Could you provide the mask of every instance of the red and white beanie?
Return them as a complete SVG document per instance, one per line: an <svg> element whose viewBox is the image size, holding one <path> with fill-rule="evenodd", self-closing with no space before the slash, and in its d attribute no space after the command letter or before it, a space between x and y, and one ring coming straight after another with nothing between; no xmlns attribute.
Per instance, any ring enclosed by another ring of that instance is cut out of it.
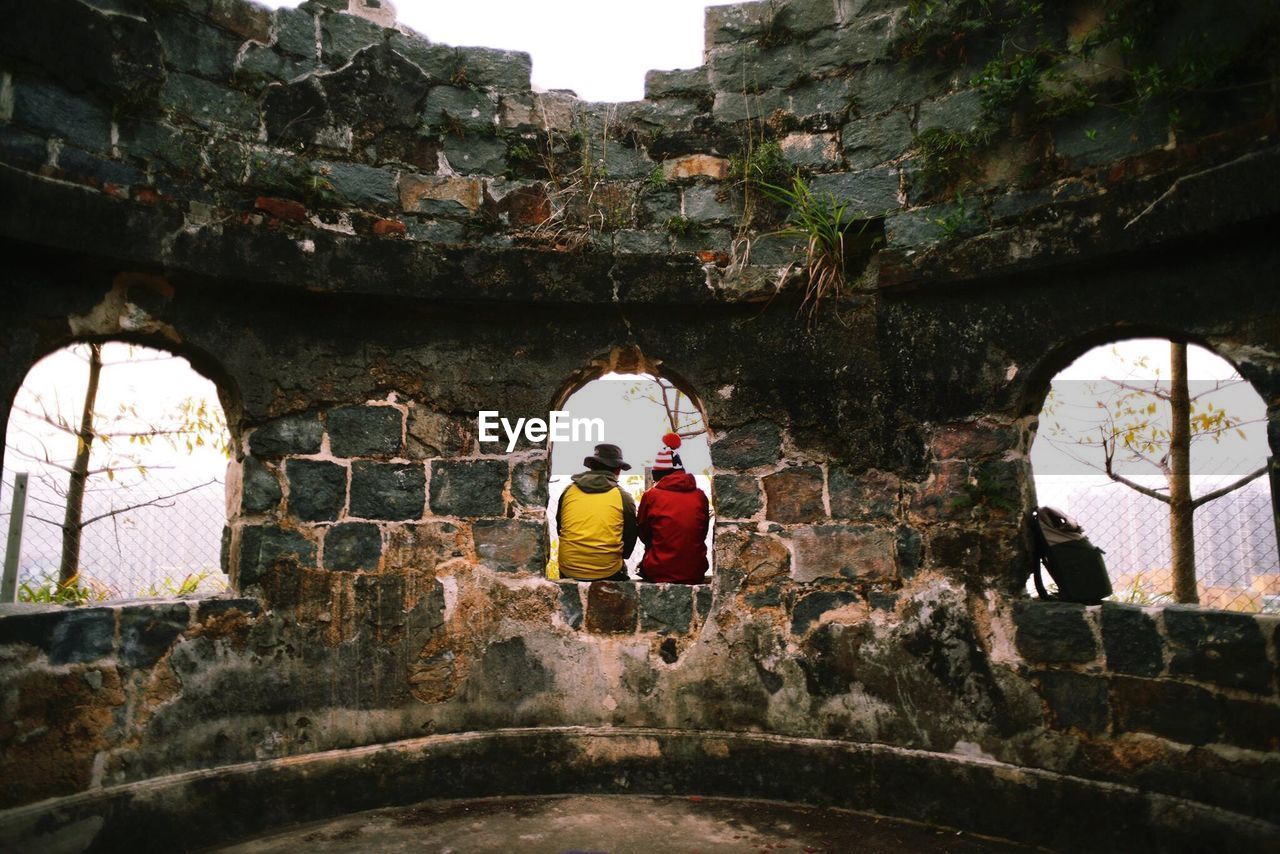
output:
<svg viewBox="0 0 1280 854"><path fill-rule="evenodd" d="M679 455L675 452L681 445L681 437L673 432L669 432L662 437L662 446L656 456L653 468L657 470L683 470L682 462Z"/></svg>

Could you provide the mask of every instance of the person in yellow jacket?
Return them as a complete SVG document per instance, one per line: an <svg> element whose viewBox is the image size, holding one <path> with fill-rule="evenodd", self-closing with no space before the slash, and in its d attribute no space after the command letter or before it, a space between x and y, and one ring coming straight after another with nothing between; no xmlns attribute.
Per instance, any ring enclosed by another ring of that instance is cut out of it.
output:
<svg viewBox="0 0 1280 854"><path fill-rule="evenodd" d="M573 482L562 494L558 502L557 520L559 572L563 578L590 581L604 580L621 581L629 580L623 561L630 556L637 540L635 499L618 485L619 472L632 468L622 459L621 448L611 444L595 445L595 453L583 460L588 470L572 477Z"/></svg>

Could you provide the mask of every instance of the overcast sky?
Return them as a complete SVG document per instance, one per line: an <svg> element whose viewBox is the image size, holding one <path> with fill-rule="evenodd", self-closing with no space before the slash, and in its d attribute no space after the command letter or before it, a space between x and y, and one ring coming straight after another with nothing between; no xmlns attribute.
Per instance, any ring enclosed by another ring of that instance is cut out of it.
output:
<svg viewBox="0 0 1280 854"><path fill-rule="evenodd" d="M458 46L482 46L526 51L533 56L533 84L545 89L573 89L586 100L607 101L637 100L643 97L643 83L646 70L698 67L702 62L704 7L727 3L686 0L449 0L399 0L395 4L398 22L426 36L432 41ZM268 7L295 7L302 0L264 0Z"/></svg>

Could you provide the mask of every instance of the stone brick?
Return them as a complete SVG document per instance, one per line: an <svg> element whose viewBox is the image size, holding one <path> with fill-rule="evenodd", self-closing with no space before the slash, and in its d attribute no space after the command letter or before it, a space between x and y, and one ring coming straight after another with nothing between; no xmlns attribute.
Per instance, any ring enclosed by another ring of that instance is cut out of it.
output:
<svg viewBox="0 0 1280 854"><path fill-rule="evenodd" d="M784 523L796 523L820 521L826 516L823 499L823 473L821 468L816 466L798 466L784 469L761 479L767 496L766 516L768 520Z"/></svg>
<svg viewBox="0 0 1280 854"><path fill-rule="evenodd" d="M688 632L692 621L693 607L693 588L687 585L675 584L656 584L640 583L636 585L639 596L640 630L645 631L656 631L663 634Z"/></svg>
<svg viewBox="0 0 1280 854"><path fill-rule="evenodd" d="M788 535L794 550L794 565L790 574L794 580L802 582L814 581L823 578L839 578L872 581L890 580L896 577L896 566L894 552L895 542L892 532L868 526L820 525L797 528Z"/></svg>
<svg viewBox="0 0 1280 854"><path fill-rule="evenodd" d="M255 209L259 210L276 219L287 222L300 223L307 219L307 211L304 205L294 200L267 196L258 196L255 201Z"/></svg>
<svg viewBox="0 0 1280 854"><path fill-rule="evenodd" d="M585 623L587 631L602 634L626 634L636 631L638 609L636 585L630 582L619 583L613 582L593 582L588 587Z"/></svg>
<svg viewBox="0 0 1280 854"><path fill-rule="evenodd" d="M545 460L531 460L516 463L512 468L511 487L512 498L526 507L546 508L549 500L547 468L549 463Z"/></svg>
<svg viewBox="0 0 1280 854"><path fill-rule="evenodd" d="M784 158L794 166L809 169L829 169L839 164L840 152L833 134L814 134L794 133L786 136L779 142Z"/></svg>
<svg viewBox="0 0 1280 854"><path fill-rule="evenodd" d="M123 608L120 615L120 648L119 657L122 664L128 667L141 668L152 668L168 651L180 634L188 628L191 616L190 608L184 603L156 605L133 605Z"/></svg>
<svg viewBox="0 0 1280 854"><path fill-rule="evenodd" d="M941 425L933 431L930 447L935 460L964 459L997 456L1017 447L1019 438L1017 430L1010 425L993 421L980 420L953 422Z"/></svg>
<svg viewBox="0 0 1280 854"><path fill-rule="evenodd" d="M561 615L567 625L574 630L582 626L583 616L583 605L578 582L570 581L562 581L558 583L559 589L558 601Z"/></svg>
<svg viewBox="0 0 1280 854"><path fill-rule="evenodd" d="M705 620L709 616L713 601L713 589L710 584L701 585L695 586L695 609L697 612L700 620Z"/></svg>
<svg viewBox="0 0 1280 854"><path fill-rule="evenodd" d="M249 0L211 0L208 15L210 21L245 38L265 43L270 40L271 18L271 11Z"/></svg>
<svg viewBox="0 0 1280 854"><path fill-rule="evenodd" d="M774 422L758 421L724 431L715 441L710 448L713 464L718 469L742 470L772 464L781 458L781 431Z"/></svg>
<svg viewBox="0 0 1280 854"><path fill-rule="evenodd" d="M31 129L40 130L61 138L89 151L104 152L110 148L111 114L97 104L71 94L49 83L18 77L13 84L13 99L12 118L15 123Z"/></svg>
<svg viewBox="0 0 1280 854"><path fill-rule="evenodd" d="M433 215L458 216L475 212L479 209L482 199L482 183L476 178L403 175L399 182L401 210L411 213L421 213Z"/></svg>
<svg viewBox="0 0 1280 854"><path fill-rule="evenodd" d="M474 134L492 133L497 123L497 104L493 98L481 91L453 86L436 86L429 91L422 110L423 121L434 129L461 130Z"/></svg>
<svg viewBox="0 0 1280 854"><path fill-rule="evenodd" d="M277 509L282 498L282 491L276 473L252 456L247 456L242 463L241 476L241 512L247 514L268 513Z"/></svg>
<svg viewBox="0 0 1280 854"><path fill-rule="evenodd" d="M1105 678L1068 671L1043 671L1033 675L1051 712L1055 726L1062 729L1075 728L1091 735L1102 735L1109 726L1108 684Z"/></svg>
<svg viewBox="0 0 1280 854"><path fill-rule="evenodd" d="M167 77L161 91L161 101L164 107L208 129L215 129L218 124L242 130L256 132L261 122L256 103L244 93L217 85L201 78L179 73L171 72Z"/></svg>
<svg viewBox="0 0 1280 854"><path fill-rule="evenodd" d="M471 461L432 461L431 468L430 504L433 514L461 516L502 516L505 511L504 489L508 475L508 466L504 460L475 460Z"/></svg>
<svg viewBox="0 0 1280 854"><path fill-rule="evenodd" d="M1085 114L1064 119L1054 132L1054 151L1075 166L1111 163L1128 156L1163 147L1168 141L1168 114L1161 109L1149 108L1137 116L1099 106Z"/></svg>
<svg viewBox="0 0 1280 854"><path fill-rule="evenodd" d="M1251 615L1219 611L1209 611L1171 606L1164 610L1163 619L1172 655L1169 667L1171 674L1186 676L1199 681L1266 694L1274 693L1273 670L1267 655L1264 637L1256 619Z"/></svg>
<svg viewBox="0 0 1280 854"><path fill-rule="evenodd" d="M1220 714L1222 741L1242 748L1273 753L1280 749L1280 708L1271 702L1265 702L1220 698Z"/></svg>
<svg viewBox="0 0 1280 854"><path fill-rule="evenodd" d="M383 29L375 23L349 14L329 14L321 17L321 47L323 60L328 64L335 67L348 62L359 51L373 44L381 42L383 37Z"/></svg>
<svg viewBox="0 0 1280 854"><path fill-rule="evenodd" d="M916 130L918 134L937 129L965 133L973 131L977 126L983 114L982 95L977 89L970 89L947 95L943 97L926 101L920 104Z"/></svg>
<svg viewBox="0 0 1280 854"><path fill-rule="evenodd" d="M1096 641L1086 619L1084 606L1070 603L1018 601L1014 609L1014 620L1016 627L1016 646L1022 656L1030 661L1045 662L1072 662L1083 663L1095 661L1098 654Z"/></svg>
<svg viewBox="0 0 1280 854"><path fill-rule="evenodd" d="M53 627L48 648L48 657L50 665L59 665L91 662L110 656L114 648L116 616L112 610L105 608L84 608L64 613Z"/></svg>
<svg viewBox="0 0 1280 854"><path fill-rule="evenodd" d="M843 607L858 601L858 595L848 591L815 591L804 596L798 600L792 610L791 619L791 633L798 635L803 634L826 613Z"/></svg>
<svg viewBox="0 0 1280 854"><path fill-rule="evenodd" d="M167 67L178 71L225 82L231 75L242 40L209 28L204 22L183 14L155 15L153 22L164 52Z"/></svg>
<svg viewBox="0 0 1280 854"><path fill-rule="evenodd" d="M305 521L335 521L345 504L347 487L347 470L343 466L325 461L290 459L285 464L285 475L289 484L288 510L291 515Z"/></svg>
<svg viewBox="0 0 1280 854"><path fill-rule="evenodd" d="M1116 676L1111 679L1111 701L1116 729L1120 732L1147 732L1186 744L1201 745L1215 740L1219 730L1218 705L1213 694L1197 686L1166 680L1156 680L1125 676Z"/></svg>
<svg viewBox="0 0 1280 854"><path fill-rule="evenodd" d="M371 523L344 523L328 528L324 536L324 567L329 570L340 571L372 571L377 570L382 549L381 535L377 526Z"/></svg>
<svg viewBox="0 0 1280 854"><path fill-rule="evenodd" d="M885 522L894 520L898 517L900 481L896 475L872 469L856 474L841 466L832 466L828 473L828 489L832 517L837 518L871 522Z"/></svg>
<svg viewBox="0 0 1280 854"><path fill-rule="evenodd" d="M468 546L468 537L466 531L454 523L442 521L432 521L419 524L394 526L389 533L384 567L388 570L431 570L438 564L454 558L466 556Z"/></svg>
<svg viewBox="0 0 1280 854"><path fill-rule="evenodd" d="M812 190L819 195L830 194L839 202L847 205L852 216L861 213L873 216L898 208L899 179L897 170L892 168L876 168L849 173L835 173L815 176L811 183Z"/></svg>
<svg viewBox="0 0 1280 854"><path fill-rule="evenodd" d="M314 60L281 53L266 44L251 43L238 55L234 79L237 86L255 91L260 91L273 82L289 81L315 70L317 66Z"/></svg>
<svg viewBox="0 0 1280 854"><path fill-rule="evenodd" d="M1137 607L1104 601L1101 611L1101 628L1107 667L1110 671L1140 676L1154 676L1159 674L1164 668L1161 642L1154 620Z"/></svg>
<svg viewBox="0 0 1280 854"><path fill-rule="evenodd" d="M29 171L34 171L48 161L48 144L45 138L18 129L8 124L2 124L0 128L0 160L11 166L17 166Z"/></svg>
<svg viewBox="0 0 1280 854"><path fill-rule="evenodd" d="M725 222L735 220L740 213L736 198L727 187L716 185L709 186L695 186L686 188L683 193L683 211L686 218L699 222Z"/></svg>
<svg viewBox="0 0 1280 854"><path fill-rule="evenodd" d="M492 519L476 521L472 527L477 557L482 564L496 570L507 572L523 571L541 574L546 568L546 558L544 545L547 536L545 524L540 522L520 519Z"/></svg>
<svg viewBox="0 0 1280 854"><path fill-rule="evenodd" d="M409 411L407 429L407 453L409 457L417 459L421 458L463 456L472 452L475 442L474 423L469 423L447 414L436 412L420 405L413 405Z"/></svg>
<svg viewBox="0 0 1280 854"><path fill-rule="evenodd" d="M507 143L497 138L477 137L460 137L448 136L444 144L444 155L453 169L461 174L499 175L507 170Z"/></svg>
<svg viewBox="0 0 1280 854"><path fill-rule="evenodd" d="M757 478L750 475L718 475L713 478L713 491L715 498L715 513L720 519L753 518L763 507L762 493Z"/></svg>
<svg viewBox="0 0 1280 854"><path fill-rule="evenodd" d="M255 456L263 457L316 454L320 451L324 430L316 414L304 414L278 418L254 430L250 437L250 451Z"/></svg>
<svg viewBox="0 0 1280 854"><path fill-rule="evenodd" d="M309 10L281 8L275 11L277 27L277 46L282 50L302 57L317 58L319 54L315 17Z"/></svg>
<svg viewBox="0 0 1280 854"><path fill-rule="evenodd" d="M670 246L668 237L666 233L640 229L621 229L613 233L613 245L614 251L620 254L662 254L667 252Z"/></svg>
<svg viewBox="0 0 1280 854"><path fill-rule="evenodd" d="M710 95L711 91L706 68L703 66L698 68L685 70L650 70L645 75L645 99L652 99L685 96L701 97Z"/></svg>
<svg viewBox="0 0 1280 854"><path fill-rule="evenodd" d="M204 598L196 600L197 610L194 622L199 626L232 613L237 613L249 616L258 616L262 611L260 603L255 599L241 597L235 598Z"/></svg>
<svg viewBox="0 0 1280 854"><path fill-rule="evenodd" d="M372 207L395 204L398 199L396 174L392 170L360 164L321 161L316 163L316 169L332 187L334 191L352 205Z"/></svg>
<svg viewBox="0 0 1280 854"><path fill-rule="evenodd" d="M300 532L274 525L246 526L240 530L238 569L236 581L241 590L260 581L267 570L279 562L292 562L304 567L315 567L317 550L315 545Z"/></svg>
<svg viewBox="0 0 1280 854"><path fill-rule="evenodd" d="M327 421L331 452L338 457L380 457L395 456L400 452L404 417L399 409L389 406L347 406L330 410L327 414Z"/></svg>
<svg viewBox="0 0 1280 854"><path fill-rule="evenodd" d="M922 537L918 530L901 524L897 529L895 542L899 573L903 579L911 578L922 563Z"/></svg>
<svg viewBox="0 0 1280 854"><path fill-rule="evenodd" d="M352 465L349 515L356 518L396 521L418 519L423 515L425 503L425 472L422 464L406 464L386 463L357 460Z"/></svg>

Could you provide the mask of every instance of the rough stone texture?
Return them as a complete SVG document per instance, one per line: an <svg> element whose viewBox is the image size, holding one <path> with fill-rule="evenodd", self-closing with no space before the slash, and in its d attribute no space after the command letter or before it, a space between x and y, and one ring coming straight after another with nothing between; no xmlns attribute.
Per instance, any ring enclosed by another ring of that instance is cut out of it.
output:
<svg viewBox="0 0 1280 854"><path fill-rule="evenodd" d="M471 424L465 424L460 420L417 405L410 409L407 427L407 451L412 458L424 458L444 456L462 456L471 452L475 443L475 433Z"/></svg>
<svg viewBox="0 0 1280 854"><path fill-rule="evenodd" d="M717 469L747 469L776 462L781 456L780 444L781 440L780 432L776 424L769 422L755 422L725 432L717 437L711 446L712 462Z"/></svg>
<svg viewBox="0 0 1280 854"><path fill-rule="evenodd" d="M763 500L759 483L756 478L748 475L716 475L713 480L713 490L715 501L715 511L718 517L723 519L752 518L763 508Z"/></svg>
<svg viewBox="0 0 1280 854"><path fill-rule="evenodd" d="M372 571L377 569L382 549L381 536L377 526L369 523L346 523L333 526L326 531L324 538L324 565L326 569L344 571Z"/></svg>
<svg viewBox="0 0 1280 854"><path fill-rule="evenodd" d="M348 473L345 467L331 462L291 459L284 464L284 472L289 484L288 505L289 514L303 521L332 521L337 519L346 501Z"/></svg>
<svg viewBox="0 0 1280 854"><path fill-rule="evenodd" d="M397 408L386 406L339 407L329 411L326 416L331 453L339 457L397 456L402 445L403 415Z"/></svg>
<svg viewBox="0 0 1280 854"><path fill-rule="evenodd" d="M120 661L125 667L140 668L152 668L168 650L174 641L188 626L191 620L191 610L185 602L177 604L130 608L122 612L120 619Z"/></svg>
<svg viewBox="0 0 1280 854"><path fill-rule="evenodd" d="M420 464L406 464L384 463L359 460L352 463L349 516L357 518L393 521L417 519L423 515L426 496L424 467Z"/></svg>
<svg viewBox="0 0 1280 854"><path fill-rule="evenodd" d="M297 454L313 454L319 452L323 436L323 427L316 415L300 415L277 419L255 430L250 437L250 450L256 456L277 456Z"/></svg>
<svg viewBox="0 0 1280 854"><path fill-rule="evenodd" d="M1097 735L1105 731L1109 725L1108 684L1104 678L1068 671L1046 671L1035 676L1051 712L1054 724L1061 728L1075 728L1092 735Z"/></svg>
<svg viewBox="0 0 1280 854"><path fill-rule="evenodd" d="M1102 639L1108 668L1113 671L1140 676L1156 676L1163 670L1164 666L1161 641L1154 620L1137 608L1104 603L1101 612Z"/></svg>
<svg viewBox="0 0 1280 854"><path fill-rule="evenodd" d="M595 582L589 585L586 600L585 627L588 632L604 634L627 634L635 631L637 625L638 603L635 583Z"/></svg>
<svg viewBox="0 0 1280 854"><path fill-rule="evenodd" d="M894 556L894 538L890 532L865 526L819 525L798 528L789 535L794 548L795 562L791 575L796 581L805 582L825 578L840 578L870 581L882 581L894 578L897 574Z"/></svg>
<svg viewBox="0 0 1280 854"><path fill-rule="evenodd" d="M315 543L299 532L272 525L244 527L239 534L239 547L237 581L242 589L258 583L268 571L281 561L290 562L295 566L315 565L317 551Z"/></svg>
<svg viewBox="0 0 1280 854"><path fill-rule="evenodd" d="M247 457L243 462L241 476L241 512L247 514L271 512L277 508L282 498L282 491L276 473L262 463L255 457Z"/></svg>
<svg viewBox="0 0 1280 854"><path fill-rule="evenodd" d="M651 584L643 583L637 585L641 631L656 631L663 634L688 632L693 614L693 586L670 584Z"/></svg>
<svg viewBox="0 0 1280 854"><path fill-rule="evenodd" d="M820 467L813 466L787 468L763 478L762 482L767 497L766 519L783 523L819 522L825 515L823 496L823 473Z"/></svg>
<svg viewBox="0 0 1280 854"><path fill-rule="evenodd" d="M1015 604L1014 617L1017 628L1016 641L1019 652L1029 660L1051 662L1089 662L1097 657L1097 647L1092 631L1086 621L1084 606L1067 603L1045 602L1019 602Z"/></svg>
<svg viewBox="0 0 1280 854"><path fill-rule="evenodd" d="M506 507L503 492L508 476L507 462L500 460L478 460L474 461L432 461L431 466L430 507L432 512L443 515L466 516L480 516L501 515Z"/></svg>
<svg viewBox="0 0 1280 854"><path fill-rule="evenodd" d="M1261 693L1271 693L1274 689L1274 670L1268 658L1264 638L1256 620L1251 615L1176 608L1166 608L1163 618L1172 653L1169 667L1171 674L1232 688L1239 688Z"/></svg>
<svg viewBox="0 0 1280 854"><path fill-rule="evenodd" d="M1151 680L1118 675L1111 680L1111 704L1114 712L1116 729L1122 732L1144 732L1162 736L1184 744L1200 745L1213 741L1218 731L1218 705L1213 695L1205 689L1192 685L1166 680Z"/></svg>
<svg viewBox="0 0 1280 854"><path fill-rule="evenodd" d="M509 572L517 571L542 572L546 562L544 545L545 535L545 526L539 522L513 519L477 521L472 527L477 557L482 564L497 570Z"/></svg>

